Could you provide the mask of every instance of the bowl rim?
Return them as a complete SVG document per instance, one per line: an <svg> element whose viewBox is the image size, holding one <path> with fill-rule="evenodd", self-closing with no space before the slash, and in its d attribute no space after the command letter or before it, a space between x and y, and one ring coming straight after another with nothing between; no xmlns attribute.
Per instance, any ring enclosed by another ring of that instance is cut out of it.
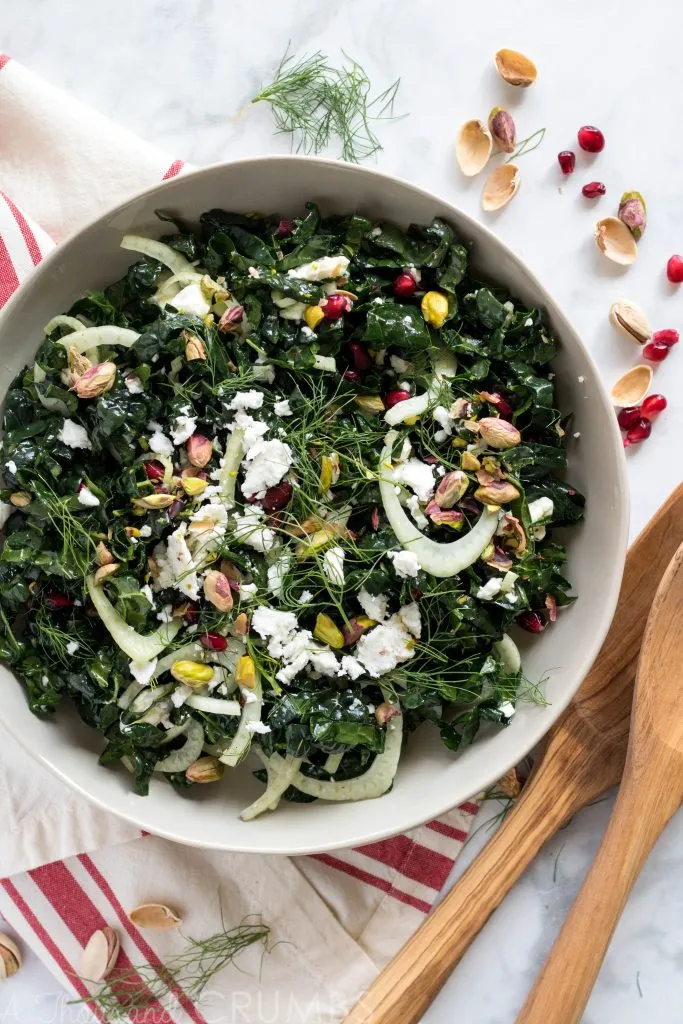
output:
<svg viewBox="0 0 683 1024"><path fill-rule="evenodd" d="M504 252L518 266L530 288L538 293L541 305L552 307L553 314L561 318L590 368L597 394L604 405L611 408L612 403L593 356L564 310L523 259L488 226L449 200L405 178L382 170L328 158L297 154L259 154L191 169L135 192L84 223L51 250L20 285L0 311L0 346L7 322L11 320L14 307L27 286L49 273L67 247L77 246L82 235L126 210L130 205L173 190L177 181L200 178L237 167L277 162L292 166L304 163L344 170L348 173L387 181L418 194L438 207L456 212L461 224L470 227ZM112 806L30 744L18 724L6 715L0 702L0 723L30 756L90 803L143 830L183 845L233 852L296 856L343 849L388 838L415 828L448 812L456 806L449 800L425 812L417 806L397 826L385 825L345 839L295 846L282 844L264 849L262 844L237 840L228 845L221 841L178 834L171 823L167 828L152 827L143 813ZM550 704L553 712L526 727L524 745L514 763L526 756L555 725L583 682L601 647L611 625L619 595L627 551L630 516L629 488L626 459L616 417L612 417L611 446L617 453L615 469L618 492L618 520L614 525L620 556L608 597L604 605L604 627L591 635L582 648L582 656L575 670L576 685ZM489 788L500 776L499 769L484 775L472 797ZM604 443L608 449L611 443L608 437Z"/></svg>

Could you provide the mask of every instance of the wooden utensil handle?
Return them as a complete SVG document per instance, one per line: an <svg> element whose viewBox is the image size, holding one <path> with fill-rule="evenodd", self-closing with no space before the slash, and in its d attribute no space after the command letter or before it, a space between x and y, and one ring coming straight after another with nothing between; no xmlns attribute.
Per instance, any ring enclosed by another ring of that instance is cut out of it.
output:
<svg viewBox="0 0 683 1024"><path fill-rule="evenodd" d="M577 789L565 780L564 790L553 773L544 773L542 784L536 785L532 776L506 823L506 828L498 831L458 882L379 976L346 1018L344 1024L417 1024L441 987L475 937L547 840L573 814ZM559 756L557 772L562 772Z"/></svg>
<svg viewBox="0 0 683 1024"><path fill-rule="evenodd" d="M679 805L679 790L675 788L661 800L653 801L651 790L638 779L632 780L626 772L609 825L595 860L544 966L517 1020L517 1024L579 1024L599 972L615 928L633 886L655 842Z"/></svg>

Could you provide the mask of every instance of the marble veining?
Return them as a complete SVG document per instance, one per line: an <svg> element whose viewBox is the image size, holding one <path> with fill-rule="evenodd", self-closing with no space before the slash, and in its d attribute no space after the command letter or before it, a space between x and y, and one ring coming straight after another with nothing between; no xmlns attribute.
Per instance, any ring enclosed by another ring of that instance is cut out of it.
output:
<svg viewBox="0 0 683 1024"><path fill-rule="evenodd" d="M577 0L560 6L537 0L489 0L485 5L454 0L340 0L336 5L314 0L191 0L100 0L93 6L78 0L34 0L2 6L0 49L172 155L199 164L264 152L287 152L289 140L273 135L268 109L248 104L290 43L294 52L346 50L364 65L378 91L401 75L397 112L409 116L378 128L384 145L376 166L411 179L478 216L480 181L466 181L456 170L452 146L458 124L503 102L514 112L520 138L546 126L543 147L521 161L522 185L516 201L486 223L528 261L567 312L590 348L608 385L637 359L635 349L608 326L607 312L614 299L629 298L644 304L655 327L680 327L683 297L667 284L663 271L668 256L683 249L683 195L680 189L680 125L683 112L679 44L683 8L672 0L646 5L634 0ZM547 847L475 943L425 1019L431 1024L511 1024L576 891L607 823L611 799L586 809ZM585 1017L586 1024L680 1024L683 1014L683 818L677 816L659 843L627 907ZM671 402L645 447L628 453L634 535L681 478L680 438L683 433L681 351L656 368L656 386ZM614 210L622 190L641 189L648 203L649 223L636 265L627 274L600 258L592 242L593 220ZM68 1007L50 975L30 955L22 976L0 990L0 1022L76 1021L82 1012ZM539 65L539 80L531 90L514 92L499 82L492 65L493 52L502 45L524 49ZM562 181L555 153L574 146L577 127L596 123L606 134L607 148L597 159L579 153L574 176ZM484 822L496 812L489 806L456 869L457 873L489 837ZM593 202L581 198L580 185L596 178L607 183L607 197Z"/></svg>

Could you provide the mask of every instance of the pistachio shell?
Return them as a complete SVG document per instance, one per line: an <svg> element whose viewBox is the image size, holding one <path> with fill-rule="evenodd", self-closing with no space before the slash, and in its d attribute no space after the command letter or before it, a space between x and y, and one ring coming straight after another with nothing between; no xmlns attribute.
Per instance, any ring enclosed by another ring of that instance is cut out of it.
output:
<svg viewBox="0 0 683 1024"><path fill-rule="evenodd" d="M105 979L114 967L120 951L120 942L117 934L112 928L106 927L93 933L83 951L80 968L81 976L88 981L96 983Z"/></svg>
<svg viewBox="0 0 683 1024"><path fill-rule="evenodd" d="M16 943L6 934L0 933L0 983L13 976L21 968L22 962L21 953Z"/></svg>
<svg viewBox="0 0 683 1024"><path fill-rule="evenodd" d="M537 70L535 65L530 59L520 52L504 48L495 53L495 61L497 70L501 78L512 86L526 88L535 82L537 75Z"/></svg>
<svg viewBox="0 0 683 1024"><path fill-rule="evenodd" d="M644 364L639 364L628 371L614 384L611 390L611 397L614 405L623 408L638 405L648 392L652 379L653 371L651 366Z"/></svg>
<svg viewBox="0 0 683 1024"><path fill-rule="evenodd" d="M644 310L635 303L627 300L621 300L612 304L609 314L610 323L619 331L631 340L639 344L643 344L650 339L652 333Z"/></svg>
<svg viewBox="0 0 683 1024"><path fill-rule="evenodd" d="M165 905L154 903L146 903L135 908L128 913L129 919L140 928L154 930L169 930L177 928L181 920L174 911Z"/></svg>
<svg viewBox="0 0 683 1024"><path fill-rule="evenodd" d="M635 261L637 254L637 246L632 234L623 222L616 217L610 216L597 222L595 229L595 239L598 249L611 261L623 266L628 266Z"/></svg>
<svg viewBox="0 0 683 1024"><path fill-rule="evenodd" d="M519 168L515 165L508 162L495 168L488 177L483 187L481 200L481 204L484 211L489 212L497 211L506 205L515 195L518 190L520 182Z"/></svg>
<svg viewBox="0 0 683 1024"><path fill-rule="evenodd" d="M491 134L487 126L481 120L473 119L464 123L459 131L456 142L456 158L462 172L467 176L473 176L479 173L485 166L492 152L493 142Z"/></svg>

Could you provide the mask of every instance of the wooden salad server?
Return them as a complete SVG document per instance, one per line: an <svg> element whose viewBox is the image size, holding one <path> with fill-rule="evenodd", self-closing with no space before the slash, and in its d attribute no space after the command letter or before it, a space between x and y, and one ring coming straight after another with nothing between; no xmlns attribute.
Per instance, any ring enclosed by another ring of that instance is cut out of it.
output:
<svg viewBox="0 0 683 1024"><path fill-rule="evenodd" d="M478 857L379 976L349 1014L344 1024L417 1024L479 931L544 845L576 813L619 782L625 761L636 666L649 610L666 567L683 540L683 488L681 484L657 512L629 550L616 612L607 636L594 665L570 704L547 736L532 773L512 811Z"/></svg>
<svg viewBox="0 0 683 1024"><path fill-rule="evenodd" d="M645 630L636 679L625 768L611 819L593 864L543 968L517 1020L519 1024L579 1024L614 931L635 882L658 837L683 801L683 543L675 554L657 590Z"/></svg>

